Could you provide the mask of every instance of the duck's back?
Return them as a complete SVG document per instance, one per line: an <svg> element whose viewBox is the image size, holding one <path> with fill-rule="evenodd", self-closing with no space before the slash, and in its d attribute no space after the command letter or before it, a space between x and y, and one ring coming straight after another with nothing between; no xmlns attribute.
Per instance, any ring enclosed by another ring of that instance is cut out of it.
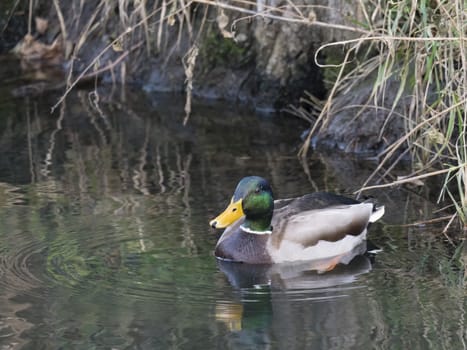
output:
<svg viewBox="0 0 467 350"><path fill-rule="evenodd" d="M277 211L287 210L288 213L292 214L306 211L310 210L323 209L331 206L342 205L348 205L357 204L362 203L354 199L327 192L315 192L300 197L287 199L276 200L274 203L274 210Z"/></svg>

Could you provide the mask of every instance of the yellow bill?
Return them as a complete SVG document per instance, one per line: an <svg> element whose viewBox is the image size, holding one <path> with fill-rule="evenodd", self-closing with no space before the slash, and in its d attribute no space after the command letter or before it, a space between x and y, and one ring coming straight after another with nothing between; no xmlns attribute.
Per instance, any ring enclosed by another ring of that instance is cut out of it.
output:
<svg viewBox="0 0 467 350"><path fill-rule="evenodd" d="M242 198L236 202L231 201L228 207L219 215L214 219L210 221L211 227L219 229L225 228L229 226L242 217L244 214L242 207Z"/></svg>

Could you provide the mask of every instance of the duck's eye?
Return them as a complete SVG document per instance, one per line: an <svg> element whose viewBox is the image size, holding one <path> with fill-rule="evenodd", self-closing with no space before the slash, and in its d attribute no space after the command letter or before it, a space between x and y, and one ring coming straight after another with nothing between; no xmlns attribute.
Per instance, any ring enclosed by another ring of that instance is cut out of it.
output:
<svg viewBox="0 0 467 350"><path fill-rule="evenodd" d="M256 195L257 194L261 192L261 188L259 187L258 186L255 190Z"/></svg>

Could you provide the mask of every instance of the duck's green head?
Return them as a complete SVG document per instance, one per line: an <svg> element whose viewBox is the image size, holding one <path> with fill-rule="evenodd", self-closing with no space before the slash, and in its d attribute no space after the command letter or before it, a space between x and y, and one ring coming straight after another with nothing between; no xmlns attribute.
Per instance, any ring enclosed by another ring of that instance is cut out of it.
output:
<svg viewBox="0 0 467 350"><path fill-rule="evenodd" d="M263 178L256 176L250 176L244 178L239 182L229 205L221 214L214 219L210 221L210 225L214 228L226 228L245 215L245 221L244 226L257 231L262 231L269 230L274 207L274 203L272 190L268 182Z"/></svg>

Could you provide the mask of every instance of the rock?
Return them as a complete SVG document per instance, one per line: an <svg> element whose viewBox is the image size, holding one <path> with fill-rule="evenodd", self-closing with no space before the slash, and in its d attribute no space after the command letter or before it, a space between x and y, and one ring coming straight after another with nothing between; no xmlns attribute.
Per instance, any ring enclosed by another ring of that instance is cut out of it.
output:
<svg viewBox="0 0 467 350"><path fill-rule="evenodd" d="M412 97L407 94L402 96L394 108L393 106L399 86L398 78L394 76L387 81L385 90L384 99L380 97L376 102L372 96L376 75L373 74L358 83L347 91L342 92L334 98L330 113L326 121L313 139L312 145L316 148L337 148L348 153L365 153L376 154L380 152L399 138L404 134L404 128L403 119L395 114L404 115L405 110L409 107Z"/></svg>

